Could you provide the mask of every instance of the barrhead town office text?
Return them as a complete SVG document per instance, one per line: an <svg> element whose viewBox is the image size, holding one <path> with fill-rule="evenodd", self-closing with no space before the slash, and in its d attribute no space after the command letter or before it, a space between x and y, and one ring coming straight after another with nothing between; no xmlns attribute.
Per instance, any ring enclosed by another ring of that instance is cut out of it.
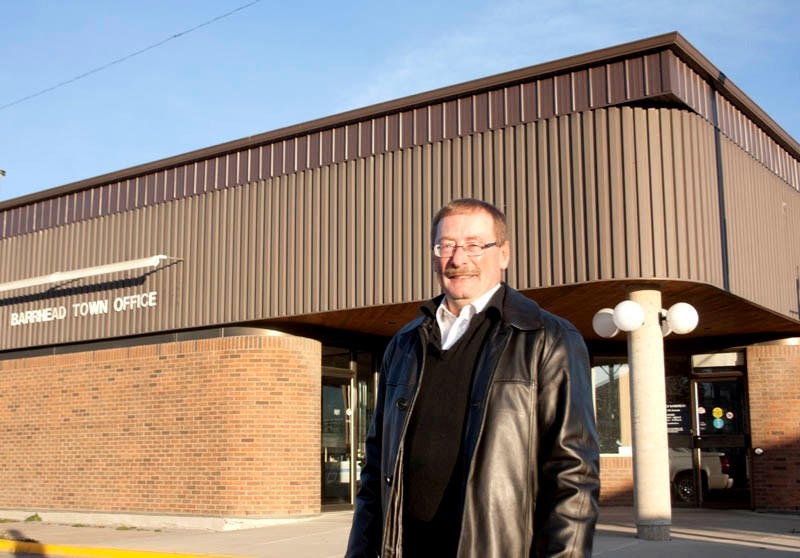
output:
<svg viewBox="0 0 800 558"><path fill-rule="evenodd" d="M70 312L66 306L47 307L20 311L10 310L10 326L26 325L65 319L69 317L80 318L90 316L97 316L109 314L110 310L117 312L124 312L139 309L152 308L158 306L158 291L146 292L116 297L112 300L105 298L72 303Z"/></svg>

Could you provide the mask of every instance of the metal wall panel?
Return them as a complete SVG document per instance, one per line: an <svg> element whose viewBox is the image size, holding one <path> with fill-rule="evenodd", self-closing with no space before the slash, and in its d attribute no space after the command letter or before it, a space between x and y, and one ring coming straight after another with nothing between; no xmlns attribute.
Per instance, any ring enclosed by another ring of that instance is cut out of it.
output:
<svg viewBox="0 0 800 558"><path fill-rule="evenodd" d="M488 91L469 92L456 100L438 100L427 105L369 117L357 122L347 122L325 129L313 129L263 145L245 145L241 149L175 165L166 160L161 168L137 175L108 183L99 183L84 190L14 208L0 211L0 239L83 220L183 198L262 179L271 179L304 170L381 154L409 147L427 145L445 138L466 137L473 134L580 111L655 97L668 93L670 65L679 63L675 57L663 52L634 55L623 61L599 62L590 68L566 69L559 74L496 87ZM67 198L66 209L54 220L41 216L49 205ZM696 76L684 64L683 73L693 80Z"/></svg>
<svg viewBox="0 0 800 558"><path fill-rule="evenodd" d="M52 289L34 288L0 296L0 350L209 326L420 300L437 293L431 266L429 228L434 212L447 200L464 196L481 197L507 210L514 256L508 274L509 283L524 289L624 278L684 279L722 285L720 236L713 126L692 112L662 109L612 108L576 113L443 140L222 189L0 240L0 282L161 254L177 259L146 275L138 272L84 280ZM34 324L10 326L10 313L62 304L73 314L74 304L152 291L158 292L158 306Z"/></svg>
<svg viewBox="0 0 800 558"><path fill-rule="evenodd" d="M221 189L347 161L375 157L401 149L428 144L611 105L682 103L714 124L725 135L795 189L800 191L800 165L797 142L791 138L719 71L676 32L636 42L461 84L220 145L29 196L27 201L0 203L0 239L7 238Z"/></svg>
<svg viewBox="0 0 800 558"><path fill-rule="evenodd" d="M797 223L800 218L800 194L786 187L785 183L733 142L725 139L722 143L730 267L731 292L781 314L797 318L800 311L800 236L792 223Z"/></svg>
<svg viewBox="0 0 800 558"><path fill-rule="evenodd" d="M794 157L783 147L776 142L768 133L711 86L706 79L702 77L674 54L664 55L669 58L674 86L673 93L692 109L709 121L717 124L722 134L728 138L778 176L788 185L796 190L800 190L800 160Z"/></svg>

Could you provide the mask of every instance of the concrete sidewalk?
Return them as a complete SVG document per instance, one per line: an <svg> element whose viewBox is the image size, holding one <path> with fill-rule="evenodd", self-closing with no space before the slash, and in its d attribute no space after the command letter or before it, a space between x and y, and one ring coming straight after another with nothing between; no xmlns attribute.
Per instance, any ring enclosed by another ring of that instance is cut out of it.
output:
<svg viewBox="0 0 800 558"><path fill-rule="evenodd" d="M0 524L0 533L5 533L4 540L0 541L0 555L66 557L102 556L112 558L170 558L190 556L224 556L262 558L339 558L343 556L353 512L327 512L317 517L279 525L235 531L171 530L143 530L72 526L47 523L11 522ZM632 508L602 508L595 541L594 557L630 558L635 557L668 558L701 556L705 558L764 558L800 554L800 515L786 514L763 514L739 510L673 509L672 540L665 542L650 542L637 539ZM11 541L11 538L32 540L26 543Z"/></svg>
<svg viewBox="0 0 800 558"><path fill-rule="evenodd" d="M800 554L800 515L788 514L764 514L740 510L673 509L671 534L672 540L665 542L653 542L637 539L632 508L602 508L595 540L593 557L631 558L636 557L659 558L697 557L712 558L761 558L785 556L789 554Z"/></svg>

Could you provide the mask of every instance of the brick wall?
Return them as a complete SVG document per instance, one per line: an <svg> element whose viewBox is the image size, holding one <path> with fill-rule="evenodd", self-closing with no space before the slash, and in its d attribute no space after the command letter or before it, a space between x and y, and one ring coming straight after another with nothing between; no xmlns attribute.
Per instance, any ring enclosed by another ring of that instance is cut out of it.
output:
<svg viewBox="0 0 800 558"><path fill-rule="evenodd" d="M748 384L752 443L753 448L764 448L764 455L753 455L751 476L754 505L757 510L800 511L800 346L781 346L766 345L747 347Z"/></svg>
<svg viewBox="0 0 800 558"><path fill-rule="evenodd" d="M320 512L320 344L314 341L293 336L249 336L200 340L5 361L0 361L0 445L3 449L3 464L0 468L0 508L15 509L180 514L220 517L259 517Z"/></svg>
<svg viewBox="0 0 800 558"><path fill-rule="evenodd" d="M609 456L603 455L600 461L601 485L600 506L633 506L633 481L632 456Z"/></svg>

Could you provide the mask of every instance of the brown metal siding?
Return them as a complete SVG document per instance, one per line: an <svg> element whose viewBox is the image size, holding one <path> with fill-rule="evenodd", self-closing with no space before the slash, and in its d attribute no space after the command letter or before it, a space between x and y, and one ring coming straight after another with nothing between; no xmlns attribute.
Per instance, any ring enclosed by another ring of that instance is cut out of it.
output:
<svg viewBox="0 0 800 558"><path fill-rule="evenodd" d="M800 194L786 187L785 183L733 142L726 139L722 142L723 166L729 246L731 289L733 293L782 314L796 318L800 305L798 286L800 279L800 236L792 223L796 224L800 218Z"/></svg>
<svg viewBox="0 0 800 558"><path fill-rule="evenodd" d="M714 90L708 82L674 54L668 54L669 62L672 69L671 74L674 84L673 93L693 110L711 122L714 122L714 106L716 106L717 124L722 134L728 138L778 176L789 186L800 191L800 161L770 137L768 133L718 92Z"/></svg>
<svg viewBox="0 0 800 558"><path fill-rule="evenodd" d="M474 134L579 111L654 97L667 93L669 65L677 62L673 55L662 52L636 55L624 61L599 63L591 68L579 68L562 74L499 87L487 92L475 92L456 100L439 101L391 114L381 115L323 130L314 130L259 146L250 146L206 159L163 168L55 198L0 211L0 239L70 223L209 192L261 179L268 179L304 170L435 142L445 138L465 137ZM45 214L53 211L55 216L46 219Z"/></svg>
<svg viewBox="0 0 800 558"><path fill-rule="evenodd" d="M620 278L663 278L697 280L721 286L721 263L712 126L696 115L680 110L613 108L583 112L449 139L254 182L1 240L0 260L13 263L0 269L0 282L164 253L180 260L143 277L141 283L113 284L91 291L103 278L61 287L54 299L23 299L41 288L0 297L2 349L192 328L425 299L437 291L429 255L429 224L435 211L448 199L477 195L507 210L514 255L508 282L524 289ZM159 291L159 308L9 328L9 311L71 303L153 290Z"/></svg>

